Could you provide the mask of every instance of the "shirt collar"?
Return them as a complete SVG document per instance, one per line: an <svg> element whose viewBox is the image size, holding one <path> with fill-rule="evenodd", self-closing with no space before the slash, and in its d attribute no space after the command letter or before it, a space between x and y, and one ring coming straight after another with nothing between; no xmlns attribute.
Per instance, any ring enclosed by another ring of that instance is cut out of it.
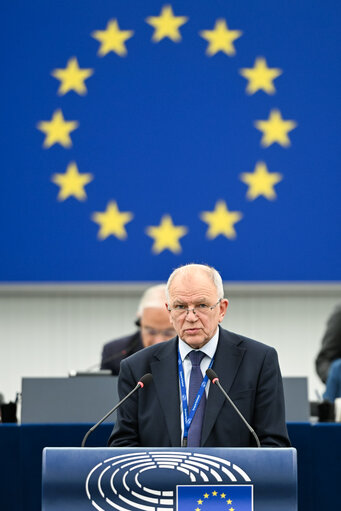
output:
<svg viewBox="0 0 341 511"><path fill-rule="evenodd" d="M201 351L211 359L212 359L216 351L219 335L219 328L217 328L217 330L213 337L202 347L200 348L200 352ZM191 347L184 341L179 337L179 349L182 362L183 362L186 357L193 348Z"/></svg>

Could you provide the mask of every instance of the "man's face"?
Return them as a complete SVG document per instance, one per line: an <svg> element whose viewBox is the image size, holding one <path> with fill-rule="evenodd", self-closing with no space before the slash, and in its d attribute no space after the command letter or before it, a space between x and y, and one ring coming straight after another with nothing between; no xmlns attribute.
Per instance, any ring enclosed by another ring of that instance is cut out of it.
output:
<svg viewBox="0 0 341 511"><path fill-rule="evenodd" d="M212 338L216 331L219 323L223 320L228 304L226 299L221 300L215 308L211 309L205 309L202 305L213 306L218 302L218 297L216 288L210 277L205 271L196 269L190 273L176 275L173 280L169 292L169 308L173 308L177 306L184 308L203 307L203 309L198 309L196 314L192 311L187 313L179 311L171 311L170 314L171 321L179 337L194 349L199 349L204 345Z"/></svg>
<svg viewBox="0 0 341 511"><path fill-rule="evenodd" d="M144 348L145 347L168 340L176 335L176 333L170 322L169 314L166 309L150 307L143 310L140 322L141 324L141 335Z"/></svg>

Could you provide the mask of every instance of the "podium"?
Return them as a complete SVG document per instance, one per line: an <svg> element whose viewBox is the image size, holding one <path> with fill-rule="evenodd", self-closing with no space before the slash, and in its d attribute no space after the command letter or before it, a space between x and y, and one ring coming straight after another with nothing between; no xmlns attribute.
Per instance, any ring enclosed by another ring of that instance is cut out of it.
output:
<svg viewBox="0 0 341 511"><path fill-rule="evenodd" d="M210 511L214 510L235 511L297 511L297 470L296 449L291 448L137 448L45 448L43 454L42 511L85 511L95 509L99 511Z"/></svg>

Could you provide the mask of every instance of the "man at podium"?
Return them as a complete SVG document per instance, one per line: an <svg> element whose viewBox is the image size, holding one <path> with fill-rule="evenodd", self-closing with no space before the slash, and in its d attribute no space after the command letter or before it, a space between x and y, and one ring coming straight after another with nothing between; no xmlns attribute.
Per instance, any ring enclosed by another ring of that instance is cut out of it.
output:
<svg viewBox="0 0 341 511"><path fill-rule="evenodd" d="M228 301L224 296L221 276L215 269L204 265L190 264L176 269L169 277L167 285L167 306L169 317L178 335L169 341L144 349L122 361L119 375L118 388L121 399L129 393L144 374L151 373L153 378L151 383L131 396L118 410L116 423L109 441L109 446L174 447L182 446L197 447L247 447L259 445L274 447L286 447L290 445L286 427L282 379L275 349L220 327L228 306ZM209 381L206 372L209 368L216 377ZM227 399L223 392L229 393Z"/></svg>

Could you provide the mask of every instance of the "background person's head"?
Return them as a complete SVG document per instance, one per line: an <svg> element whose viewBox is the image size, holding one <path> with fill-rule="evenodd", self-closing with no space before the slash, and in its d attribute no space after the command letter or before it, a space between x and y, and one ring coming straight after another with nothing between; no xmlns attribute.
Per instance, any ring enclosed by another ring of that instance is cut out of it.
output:
<svg viewBox="0 0 341 511"><path fill-rule="evenodd" d="M141 334L143 346L146 347L169 339L175 336L176 333L170 321L169 314L165 307L166 301L166 284L160 284L148 288L143 294L138 307L137 314L138 319L137 322L141 329Z"/></svg>
<svg viewBox="0 0 341 511"><path fill-rule="evenodd" d="M196 264L190 264L176 269L169 277L166 290L167 296L167 303L171 321L179 337L193 348L198 349L208 342L213 336L217 330L218 324L224 319L228 304L228 300L224 299L222 278L219 273L213 268L208 266Z"/></svg>

